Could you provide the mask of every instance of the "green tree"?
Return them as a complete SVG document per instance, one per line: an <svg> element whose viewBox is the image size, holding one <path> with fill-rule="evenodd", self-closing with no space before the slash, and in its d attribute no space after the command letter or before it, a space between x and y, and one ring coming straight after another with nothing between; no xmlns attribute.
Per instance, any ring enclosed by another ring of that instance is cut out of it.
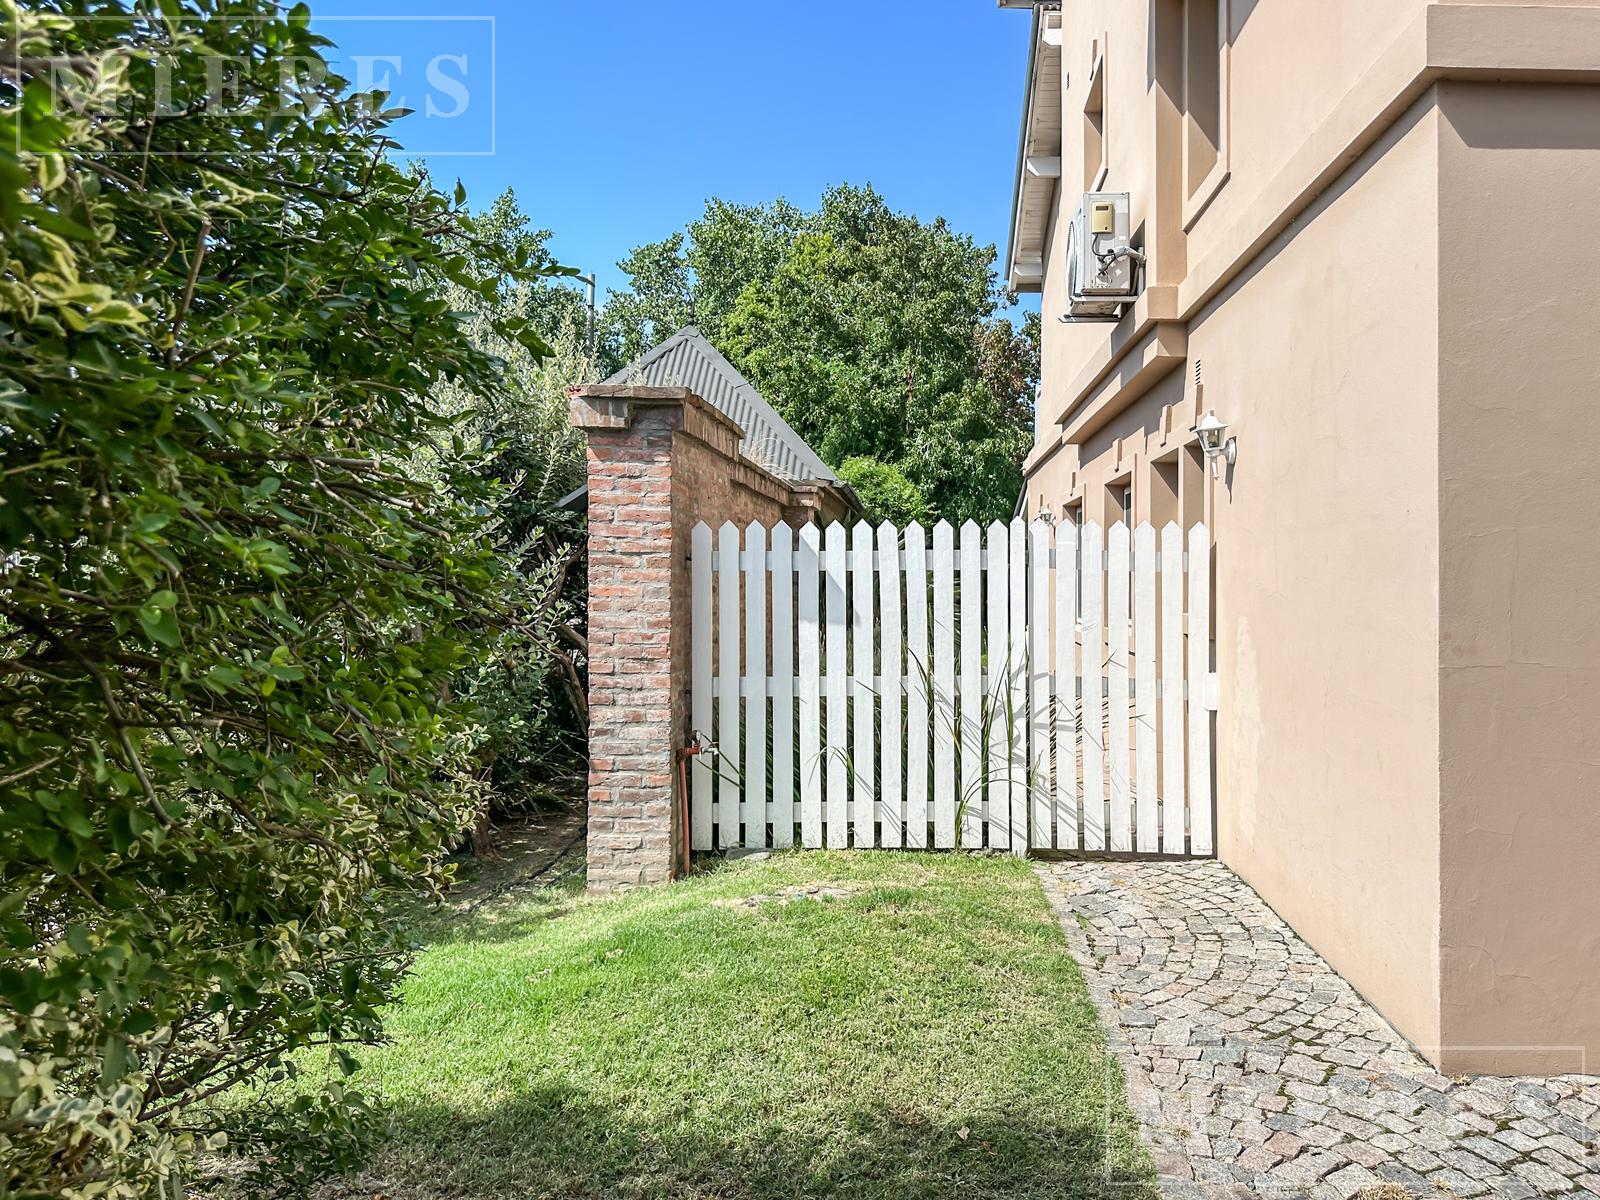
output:
<svg viewBox="0 0 1600 1200"><path fill-rule="evenodd" d="M1026 313L1020 328L1004 317L994 317L981 323L975 333L978 378L999 403L1004 418L1009 424L1030 429L1041 371L1041 314L1035 310Z"/></svg>
<svg viewBox="0 0 1600 1200"><path fill-rule="evenodd" d="M817 217L781 198L769 205L740 205L713 198L706 203L704 214L685 229L657 242L637 247L618 264L631 280L629 290L610 292L602 321L604 334L601 366L607 376L684 326L693 323L716 344L720 342L724 324L743 289L752 282L772 277L795 237L813 228Z"/></svg>
<svg viewBox="0 0 1600 1200"><path fill-rule="evenodd" d="M562 270L548 246L553 231L533 228L530 219L523 213L513 189L506 188L476 220L479 242L493 247L496 254L525 261L533 274L527 278L510 280L496 301L499 313L515 316L550 343L567 328L586 331L588 319L587 299L569 273ZM514 344L502 342L493 348L518 372L525 367ZM480 297L458 287L450 295L474 312L483 305ZM562 422L566 424L564 396L562 397ZM518 389L512 385L507 391L514 395ZM532 358L533 369L537 369L537 358ZM484 265L493 267L492 256Z"/></svg>
<svg viewBox="0 0 1600 1200"><path fill-rule="evenodd" d="M0 518L0 1194L131 1197L178 1195L200 1149L229 1131L269 1185L279 1163L301 1187L341 1157L366 1108L341 1086L278 1104L206 1104L242 1084L282 1080L306 1047L324 1046L350 1069L349 1046L377 1039L408 957L383 898L400 890L435 895L447 877L442 862L467 817L474 729L452 692L514 595L489 542L498 489L451 420L423 401L447 381L476 398L499 394L503 367L453 307L446 285L477 298L498 342L537 357L547 349L501 293L554 269L530 248L482 238L461 205L386 159L388 113L328 71L304 5L286 13L269 0L134 0L0 1ZM207 66L229 64L228 93L212 94ZM168 106L150 106L169 70Z"/></svg>
<svg viewBox="0 0 1600 1200"><path fill-rule="evenodd" d="M817 218L782 198L768 205L737 205L714 198L707 202L705 216L688 226L689 246L685 259L692 278L695 319L704 334L715 342L722 338L726 322L746 285L773 277L796 237L815 228Z"/></svg>
<svg viewBox="0 0 1600 1200"><path fill-rule="evenodd" d="M917 488L898 467L863 455L844 460L838 469L838 477L853 488L864 506L866 519L875 524L885 520L901 526L914 522L927 522L929 515L926 500Z"/></svg>
<svg viewBox="0 0 1600 1200"><path fill-rule="evenodd" d="M606 364L614 372L695 319L691 277L684 252L685 234L677 233L662 241L638 247L617 265L630 277L631 289L625 293L610 293L603 321L607 354Z"/></svg>
<svg viewBox="0 0 1600 1200"><path fill-rule="evenodd" d="M840 187L825 195L815 232L795 238L773 277L746 285L725 325L725 351L830 463L862 454L896 466L926 499L931 511L954 521L1008 516L1020 484L1020 461L1031 439L1031 421L994 393L993 383L1007 376L1003 363L984 367L980 346L1020 350L989 330L999 301L993 270L994 251L950 231L943 221L928 223L892 211L874 190Z"/></svg>
<svg viewBox="0 0 1600 1200"><path fill-rule="evenodd" d="M502 361L500 390L486 394L448 381L434 390L432 402L483 455L482 469L500 487L492 528L494 544L519 581L511 616L494 635L489 659L465 674L459 692L473 706L480 730L477 752L488 787L476 830L479 849L489 847L489 819L539 802L568 801L579 791L587 726L586 681L586 523L581 506L562 510L557 503L587 481L584 438L570 425L568 388L597 379L597 367L586 346L586 310L582 296L561 280L538 278L505 289L494 305L456 284L447 289L453 310L468 313L471 336ZM528 245L530 260L550 269L556 264L543 250L549 231L529 232L529 223L508 189L476 223L480 240L501 254ZM526 322L550 342L552 353L540 356L494 330L506 316ZM492 255L481 266L493 270Z"/></svg>
<svg viewBox="0 0 1600 1200"><path fill-rule="evenodd" d="M893 211L871 187L840 186L827 191L817 212L805 212L783 201L767 206L740 206L712 200L701 219L663 242L641 248L620 265L634 278L633 292L613 296L606 312L614 343L631 357L692 318L831 465L862 456L893 467L924 497L931 513L955 520L1009 516L1021 481L1020 463L1032 436L1032 402L1038 376L1036 319L1018 329L997 314L1000 301L992 247L979 246L939 220L929 223Z"/></svg>

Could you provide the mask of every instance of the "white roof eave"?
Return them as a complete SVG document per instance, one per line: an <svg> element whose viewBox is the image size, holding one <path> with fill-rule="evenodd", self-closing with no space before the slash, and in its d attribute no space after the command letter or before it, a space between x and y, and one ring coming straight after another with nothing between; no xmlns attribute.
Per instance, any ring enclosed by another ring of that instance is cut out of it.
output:
<svg viewBox="0 0 1600 1200"><path fill-rule="evenodd" d="M1044 248L1058 178L1039 170L1040 164L1060 159L1062 132L1061 14L1058 6L1033 7L1023 113L1014 180L1013 205L1006 261L1007 286L1015 292L1036 292L1042 289Z"/></svg>

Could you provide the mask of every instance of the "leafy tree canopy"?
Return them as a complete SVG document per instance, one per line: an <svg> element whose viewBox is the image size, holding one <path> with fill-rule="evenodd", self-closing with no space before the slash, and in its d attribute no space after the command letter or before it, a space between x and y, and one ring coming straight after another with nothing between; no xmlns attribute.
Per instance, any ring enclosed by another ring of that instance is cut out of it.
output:
<svg viewBox="0 0 1600 1200"><path fill-rule="evenodd" d="M0 1194L81 1196L177 1196L202 1146L229 1132L264 1174L281 1161L302 1186L338 1157L364 1109L353 1092L337 1087L272 1108L204 1103L246 1081L270 1082L293 1070L295 1051L323 1045L349 1066L347 1046L377 1039L407 958L381 900L395 888L435 892L470 803L463 786L475 735L451 693L505 607L508 583L489 542L500 491L461 430L425 400L446 383L479 400L501 394L503 363L476 338L459 298L472 296L497 345L535 359L548 350L504 292L554 271L537 238L485 238L454 198L391 163L379 98L352 95L327 66L303 5L286 12L270 0L0 0L0 1139ZM227 90L214 92L210 66L228 66ZM169 71L168 105L151 107Z"/></svg>
<svg viewBox="0 0 1600 1200"><path fill-rule="evenodd" d="M431 394L435 409L456 417L456 430L485 451L482 468L500 487L491 529L495 548L519 580L515 619L493 633L490 660L464 674L460 691L472 703L480 726L477 752L488 787L478 834L487 837L487 817L581 794L586 730L586 524L581 506L562 510L558 502L587 482L584 437L570 424L568 389L598 378L588 344L586 299L564 279L538 277L506 286L493 304L457 284L446 289L453 309L467 314L473 338L501 358L501 390L487 394L456 383L443 383ZM549 269L556 265L544 248L550 232L533 230L509 189L476 220L479 242L492 250L481 266L493 270L493 252L513 254L526 245L530 261ZM507 317L527 322L551 343L551 354L541 355L496 332L497 322ZM432 457L423 456L418 465L427 470Z"/></svg>
<svg viewBox="0 0 1600 1200"><path fill-rule="evenodd" d="M845 460L838 469L838 476L855 490L865 509L865 519L875 524L886 521L902 526L914 522L927 522L929 514L925 497L898 467L864 456L856 456Z"/></svg>
<svg viewBox="0 0 1600 1200"><path fill-rule="evenodd" d="M863 457L892 467L923 497L931 514L957 520L1008 517L1020 485L1020 461L1031 441L1033 392L1038 378L1037 319L1019 329L997 313L1002 298L994 272L995 251L949 229L942 219L929 223L893 211L872 187L830 188L814 213L782 201L754 207L712 200L701 218L663 241L638 248L620 264L632 279L632 291L612 295L606 313L609 352L625 363L682 325L695 322L832 466Z"/></svg>
<svg viewBox="0 0 1600 1200"><path fill-rule="evenodd" d="M493 300L493 311L484 312L487 301L481 294L453 284L447 295L460 311L471 314L471 328L492 342L492 347L517 377L494 402L517 407L517 397L529 392L530 373L542 370L540 355L494 334L483 321L510 316L552 345L565 331L587 331L588 318L587 299L569 272L560 266L547 245L554 232L533 227L513 189L508 188L474 219L476 239L470 249L489 248L489 255L478 254L481 265L493 268L496 255L527 263L530 273L524 278L508 279ZM567 428L565 440L582 445L579 435ZM567 426L565 394L561 397L561 424ZM491 403L487 396L479 402Z"/></svg>

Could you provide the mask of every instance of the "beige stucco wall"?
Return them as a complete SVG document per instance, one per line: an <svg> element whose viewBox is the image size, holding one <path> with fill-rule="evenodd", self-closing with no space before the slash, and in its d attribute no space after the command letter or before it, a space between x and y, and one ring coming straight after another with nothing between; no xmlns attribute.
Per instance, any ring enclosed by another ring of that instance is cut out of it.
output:
<svg viewBox="0 0 1600 1200"><path fill-rule="evenodd" d="M1239 465L1195 504L1185 473L1184 524L1201 508L1215 531L1219 853L1427 1055L1448 1071L1594 1070L1600 1059L1600 608L1599 473L1591 461L1600 425L1600 26L1593 1L1537 5L1367 0L1317 7L1286 0L1232 0L1227 175L1200 211L1171 199L1171 113L1148 34L1175 0L1066 4L1060 230L1082 191L1081 111L1094 41L1107 47L1107 190L1128 190L1152 260L1145 293L1119 325L1058 325L1065 304L1062 238L1052 241L1043 284L1045 347L1038 444L1028 463L1027 510L1081 508L1090 519L1115 518L1115 486L1149 479L1149 463L1185 454L1195 416L1215 409L1238 433ZM1161 483L1136 494L1135 519L1161 518Z"/></svg>
<svg viewBox="0 0 1600 1200"><path fill-rule="evenodd" d="M1063 178L1058 192L1056 230L1064 229L1083 191L1095 183L1083 177L1083 113L1095 56L1105 54L1105 179L1101 187L1132 194L1132 227L1143 230L1155 282L1176 283L1219 248L1239 221L1250 222L1263 193L1304 147L1308 132L1324 124L1348 99L1352 84L1426 8L1426 0L1345 0L1321 6L1294 0L1220 0L1228 7L1227 112L1223 171L1206 191L1207 203L1174 205L1170 212L1158 212L1158 176L1164 156L1153 153L1158 121L1169 115L1171 72L1163 74L1150 47L1152 23L1177 0L1132 4L1122 0L1076 0L1063 6L1063 68L1071 81L1063 93ZM1111 336L1103 325L1048 328L1044 349L1044 374L1065 383L1072 380ZM1047 270L1043 290L1043 311L1060 313L1065 306L1065 271ZM1064 252L1064 238L1052 237L1045 261L1053 268ZM1046 426L1057 414L1041 411Z"/></svg>
<svg viewBox="0 0 1600 1200"><path fill-rule="evenodd" d="M1190 354L1204 362L1206 406L1226 414L1239 430L1239 461L1213 496L1217 603L1219 854L1415 1042L1433 1045L1438 1033L1437 511L1436 442L1436 111L1423 104L1190 326ZM1386 250L1369 258L1350 251L1380 227Z"/></svg>
<svg viewBox="0 0 1600 1200"><path fill-rule="evenodd" d="M1190 261L1202 262L1228 227L1247 213L1249 205L1305 144L1307 133L1323 124L1347 97L1352 84L1424 9L1426 0L1339 0L1335 3L1309 4L1294 0L1222 0L1230 7L1230 130L1226 150L1228 177L1207 209L1195 220L1190 237Z"/></svg>
<svg viewBox="0 0 1600 1200"><path fill-rule="evenodd" d="M1440 665L1443 867L1443 1027L1447 1070L1600 1069L1600 202L1600 87L1502 87L1449 84L1441 86L1440 518L1442 591Z"/></svg>
<svg viewBox="0 0 1600 1200"><path fill-rule="evenodd" d="M1422 102L1249 271L1188 324L1188 357L1101 431L1047 459L1029 480L1030 506L1083 499L1088 519L1115 517L1104 505L1105 484L1141 475L1145 464L1188 442L1197 410L1193 362L1203 363L1203 409L1221 411L1239 431L1239 465L1206 490L1216 549L1216 661L1219 679L1217 806L1219 854L1411 1038L1427 1048L1439 1042L1438 624L1436 110ZM1383 228L1386 252L1369 260L1349 252L1373 228ZM1152 516L1136 487L1136 520Z"/></svg>

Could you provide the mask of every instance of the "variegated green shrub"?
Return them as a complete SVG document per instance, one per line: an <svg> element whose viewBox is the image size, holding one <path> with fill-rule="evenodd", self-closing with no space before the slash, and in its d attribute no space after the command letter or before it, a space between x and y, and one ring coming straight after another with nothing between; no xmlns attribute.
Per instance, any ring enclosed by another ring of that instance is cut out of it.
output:
<svg viewBox="0 0 1600 1200"><path fill-rule="evenodd" d="M387 113L328 73L305 10L245 0L0 0L0 1196L176 1196L203 1146L230 1132L269 1183L273 1163L291 1160L297 1185L340 1158L366 1107L345 1089L254 1109L226 1094L291 1071L295 1051L372 1042L406 964L403 942L382 914L395 889L436 890L467 806L459 775L471 751L468 721L450 697L510 587L484 536L494 472L475 468L454 428L419 401L444 380L485 396L500 388L499 361L479 348L444 296L450 285L482 298L500 336L542 355L544 346L496 296L502 286L550 269L476 238L462 203L385 157ZM228 87L218 91L210 65L227 63Z"/></svg>

